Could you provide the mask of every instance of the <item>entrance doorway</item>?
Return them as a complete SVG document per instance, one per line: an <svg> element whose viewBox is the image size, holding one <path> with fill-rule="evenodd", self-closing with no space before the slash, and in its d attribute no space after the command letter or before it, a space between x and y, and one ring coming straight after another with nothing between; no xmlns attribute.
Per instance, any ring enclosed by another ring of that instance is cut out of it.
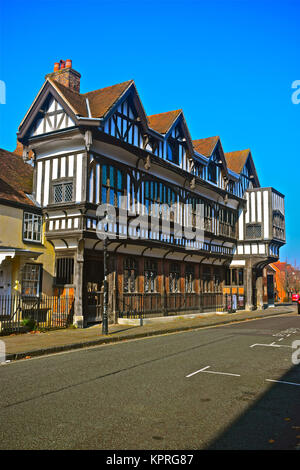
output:
<svg viewBox="0 0 300 470"><path fill-rule="evenodd" d="M267 278L267 292L268 304L270 305L274 305L274 279L273 275L269 275L268 273Z"/></svg>
<svg viewBox="0 0 300 470"><path fill-rule="evenodd" d="M11 265L10 263L3 266L3 263L0 267L0 315L9 315L10 313L11 307L11 303L8 299L11 295Z"/></svg>
<svg viewBox="0 0 300 470"><path fill-rule="evenodd" d="M104 277L103 270L103 257L97 259L87 260L85 264L85 275L86 297L87 312L86 319L86 323L98 323L102 321L103 301L103 281Z"/></svg>

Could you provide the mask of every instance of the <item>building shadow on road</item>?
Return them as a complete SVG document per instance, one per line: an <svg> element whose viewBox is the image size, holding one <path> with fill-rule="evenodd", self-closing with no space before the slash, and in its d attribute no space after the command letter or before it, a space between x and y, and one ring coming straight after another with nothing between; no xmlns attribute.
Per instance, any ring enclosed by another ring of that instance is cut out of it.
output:
<svg viewBox="0 0 300 470"><path fill-rule="evenodd" d="M268 377L272 380L275 379L282 382L290 382L286 383L265 382L271 386L268 390L261 398L257 400L237 419L224 431L217 436L206 448L210 450L259 450L266 449L287 450L300 449L300 365L293 367L285 374L281 378L275 377ZM250 391L248 396L241 397L240 400L252 400Z"/></svg>

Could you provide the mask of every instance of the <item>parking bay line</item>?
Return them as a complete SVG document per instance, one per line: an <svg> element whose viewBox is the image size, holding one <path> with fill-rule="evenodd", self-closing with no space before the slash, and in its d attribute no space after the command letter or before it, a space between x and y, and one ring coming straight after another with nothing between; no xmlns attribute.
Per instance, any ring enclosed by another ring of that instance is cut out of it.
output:
<svg viewBox="0 0 300 470"><path fill-rule="evenodd" d="M213 371L206 370L211 367L209 366L207 366L190 374L185 377L188 378L199 373L203 372L207 373L223 375L234 376L240 377L240 374L227 373L223 372ZM278 383L285 384L289 385L300 386L300 383L296 383L284 381L275 380L271 379L264 379L268 382Z"/></svg>
<svg viewBox="0 0 300 470"><path fill-rule="evenodd" d="M280 345L274 343L274 342L270 344L265 344L257 343L250 346L248 347L252 348L256 346L275 347L280 348L284 347L287 348L292 348L292 346L286 345Z"/></svg>
<svg viewBox="0 0 300 470"><path fill-rule="evenodd" d="M203 372L214 374L225 375L241 377L240 376L239 374L228 373L222 372L212 371L206 370L211 367L209 366L207 366L203 368L190 374L185 377L188 378L196 374Z"/></svg>
<svg viewBox="0 0 300 470"><path fill-rule="evenodd" d="M291 385L300 386L300 383L295 383L284 381L274 380L270 379L266 379L266 381L271 382L286 384Z"/></svg>

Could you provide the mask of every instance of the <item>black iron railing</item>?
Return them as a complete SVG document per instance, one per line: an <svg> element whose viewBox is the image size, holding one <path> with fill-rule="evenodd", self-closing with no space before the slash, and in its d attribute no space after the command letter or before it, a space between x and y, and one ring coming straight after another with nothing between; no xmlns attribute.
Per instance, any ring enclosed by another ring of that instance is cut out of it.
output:
<svg viewBox="0 0 300 470"><path fill-rule="evenodd" d="M143 318L164 316L197 312L201 313L210 312L221 312L226 311L226 307L225 296L221 293L170 293L166 294L154 293L149 294L139 293L128 293L119 297L117 303L118 316L121 318Z"/></svg>
<svg viewBox="0 0 300 470"><path fill-rule="evenodd" d="M8 334L12 332L18 332L44 328L46 329L57 328L63 328L72 323L73 319L74 303L74 297L70 296L66 297L54 296L28 297L17 295L11 296L0 296L0 334Z"/></svg>

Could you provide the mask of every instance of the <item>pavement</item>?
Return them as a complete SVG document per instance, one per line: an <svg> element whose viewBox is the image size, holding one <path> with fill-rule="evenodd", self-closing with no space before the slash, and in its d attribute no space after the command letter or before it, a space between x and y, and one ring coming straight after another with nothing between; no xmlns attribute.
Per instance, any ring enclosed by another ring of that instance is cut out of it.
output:
<svg viewBox="0 0 300 470"><path fill-rule="evenodd" d="M296 314L296 306L289 304L260 310L250 311L240 311L233 313L200 314L194 318L184 318L184 316L176 316L171 322L169 316L166 322L159 321L156 323L146 324L142 326L138 325L123 325L117 324L109 325L109 335L102 335L102 325L97 325L81 329L68 328L59 330L44 332L33 332L0 337L5 344L5 355L6 361L12 361L62 352L65 351L96 346L103 344L132 340L149 336L161 335L196 329L212 327L225 324L294 313Z"/></svg>

